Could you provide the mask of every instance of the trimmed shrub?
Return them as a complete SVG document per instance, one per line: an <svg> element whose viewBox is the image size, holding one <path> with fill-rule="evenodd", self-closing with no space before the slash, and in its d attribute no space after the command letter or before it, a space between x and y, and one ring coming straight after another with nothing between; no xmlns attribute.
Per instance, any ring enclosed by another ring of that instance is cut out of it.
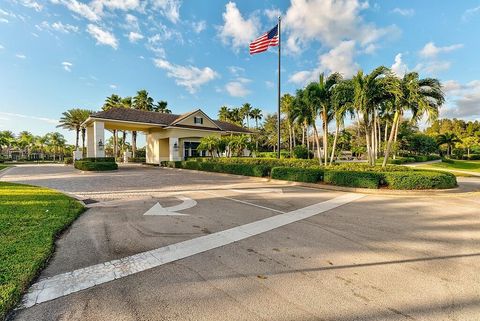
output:
<svg viewBox="0 0 480 321"><path fill-rule="evenodd" d="M326 169L324 175L324 182L335 185L352 187L361 188L367 188L376 189L380 186L383 176L381 173L362 171L358 171L336 170Z"/></svg>
<svg viewBox="0 0 480 321"><path fill-rule="evenodd" d="M271 179L279 179L283 180L303 182L316 183L323 180L324 169L320 167L303 168L283 167L274 167L271 171Z"/></svg>
<svg viewBox="0 0 480 321"><path fill-rule="evenodd" d="M135 163L146 163L146 158L144 157L133 157L135 158L130 158L129 161Z"/></svg>
<svg viewBox="0 0 480 321"><path fill-rule="evenodd" d="M420 189L443 189L456 187L457 183L455 175L446 172L430 171L411 171L409 172L387 172L383 174L384 176L385 182L390 189L403 189L407 190Z"/></svg>
<svg viewBox="0 0 480 321"><path fill-rule="evenodd" d="M229 163L211 162L205 161L201 162L193 161L186 161L181 164L182 168L194 170L200 170L214 172L226 173L239 175L261 177L265 177L270 175L271 167L266 165L253 165L236 163Z"/></svg>
<svg viewBox="0 0 480 321"><path fill-rule="evenodd" d="M65 157L64 160L64 164L69 165L73 164L73 158L71 157Z"/></svg>
<svg viewBox="0 0 480 321"><path fill-rule="evenodd" d="M298 159L306 159L313 158L313 153L306 148L305 146L301 145L296 145L293 151L293 156Z"/></svg>
<svg viewBox="0 0 480 321"><path fill-rule="evenodd" d="M470 154L470 156L466 155L464 155L464 159L467 160L480 160L480 154Z"/></svg>
<svg viewBox="0 0 480 321"><path fill-rule="evenodd" d="M100 162L96 161L96 162L80 160L74 163L74 167L77 169L84 171L103 171L116 170L118 169L118 165L114 162Z"/></svg>
<svg viewBox="0 0 480 321"><path fill-rule="evenodd" d="M175 168L182 168L182 161L161 161L160 164L160 166L164 167Z"/></svg>
<svg viewBox="0 0 480 321"><path fill-rule="evenodd" d="M449 164L454 164L455 162L454 160L447 158L442 158L442 162Z"/></svg>
<svg viewBox="0 0 480 321"><path fill-rule="evenodd" d="M86 157L88 158L84 158L80 161L93 162L115 162L115 158L113 157Z"/></svg>

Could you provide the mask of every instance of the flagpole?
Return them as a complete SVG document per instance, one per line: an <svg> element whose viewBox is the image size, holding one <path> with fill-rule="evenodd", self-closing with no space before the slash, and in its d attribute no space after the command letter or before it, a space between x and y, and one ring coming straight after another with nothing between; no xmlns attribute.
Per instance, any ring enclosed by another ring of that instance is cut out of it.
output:
<svg viewBox="0 0 480 321"><path fill-rule="evenodd" d="M281 139L280 135L281 129L280 131L281 119L280 109L281 89L281 16L279 16L278 19L278 73L278 97L277 126L277 135L278 137L277 144L278 149L277 154L278 152L277 157L279 160L281 156Z"/></svg>

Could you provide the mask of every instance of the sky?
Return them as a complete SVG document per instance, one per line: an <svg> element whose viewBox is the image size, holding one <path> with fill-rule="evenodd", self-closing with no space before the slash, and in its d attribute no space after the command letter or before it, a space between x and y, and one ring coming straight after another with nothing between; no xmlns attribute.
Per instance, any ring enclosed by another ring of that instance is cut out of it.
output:
<svg viewBox="0 0 480 321"><path fill-rule="evenodd" d="M272 48L267 52L250 56L248 50L249 42L276 26L278 15L282 15L282 93L291 93L317 79L320 73L340 72L347 78L361 69L367 72L380 65L391 67L399 76L408 71L418 71L422 77L436 77L442 81L448 100L441 110L441 117L455 117L467 120L480 120L480 75L478 31L480 27L480 1L423 0L419 1L297 0L267 1L251 0L235 1L153 0L0 0L0 130L29 130L38 136L58 129L73 143L73 134L55 127L62 112L71 108L100 109L106 97L113 93L123 96L134 96L139 89L146 89L155 100L166 100L171 110L178 114L200 108L215 119L220 106L237 107L246 102L263 110L264 114L276 112L277 48Z"/></svg>

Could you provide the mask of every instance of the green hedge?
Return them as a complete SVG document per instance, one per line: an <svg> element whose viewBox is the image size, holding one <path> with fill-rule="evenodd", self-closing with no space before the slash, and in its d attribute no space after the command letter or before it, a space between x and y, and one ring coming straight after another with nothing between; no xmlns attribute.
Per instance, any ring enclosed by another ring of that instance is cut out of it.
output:
<svg viewBox="0 0 480 321"><path fill-rule="evenodd" d="M264 177L269 176L272 167L265 165L259 165L237 164L231 163L233 164L214 162L210 162L206 161L202 162L192 161L184 161L186 162L181 162L181 166L186 169L199 170L224 173L234 174L247 176Z"/></svg>
<svg viewBox="0 0 480 321"><path fill-rule="evenodd" d="M84 158L80 161L93 162L115 162L115 158L113 157L86 157L88 158Z"/></svg>
<svg viewBox="0 0 480 321"><path fill-rule="evenodd" d="M97 162L87 161L82 160L80 161L76 161L73 166L77 169L84 171L103 171L116 170L118 169L118 165L114 162L103 162L95 161Z"/></svg>
<svg viewBox="0 0 480 321"><path fill-rule="evenodd" d="M283 167L274 167L271 171L271 179L279 179L283 180L303 182L316 183L322 181L324 173L324 169L320 167L303 168Z"/></svg>
<svg viewBox="0 0 480 321"><path fill-rule="evenodd" d="M422 171L401 172L387 172L383 174L386 185L391 189L413 190L418 189L440 189L453 188L457 186L457 183L455 175L446 172L430 171Z"/></svg>
<svg viewBox="0 0 480 321"><path fill-rule="evenodd" d="M69 165L73 164L73 158L71 157L65 157L64 160L64 164Z"/></svg>
<svg viewBox="0 0 480 321"><path fill-rule="evenodd" d="M352 171L338 170L326 170L324 176L324 182L335 185L351 187L362 188L367 188L378 189L382 180L383 176L381 173L373 172Z"/></svg>

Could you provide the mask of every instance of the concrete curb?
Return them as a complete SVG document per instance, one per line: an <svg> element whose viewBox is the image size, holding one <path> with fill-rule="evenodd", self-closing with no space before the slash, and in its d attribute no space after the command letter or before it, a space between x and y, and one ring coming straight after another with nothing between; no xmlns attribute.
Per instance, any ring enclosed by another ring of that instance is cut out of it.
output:
<svg viewBox="0 0 480 321"><path fill-rule="evenodd" d="M480 192L460 192L460 188L458 187L451 189L443 189L439 190L435 189L423 190L401 190L379 189L375 189L355 188L323 184L313 183L309 183L289 181L260 177L245 176L241 175L223 173L202 171L196 170L165 167L158 167L161 169L184 171L191 171L199 173L212 173L226 177L238 178L241 177L260 182L269 182L279 184L325 190L336 191L359 193L373 195L418 197L433 196L447 196L449 195L462 196L475 194Z"/></svg>
<svg viewBox="0 0 480 321"><path fill-rule="evenodd" d="M0 178L5 175L6 175L7 172L11 170L11 169L15 167L16 166L7 165L9 166L1 170L0 171Z"/></svg>

